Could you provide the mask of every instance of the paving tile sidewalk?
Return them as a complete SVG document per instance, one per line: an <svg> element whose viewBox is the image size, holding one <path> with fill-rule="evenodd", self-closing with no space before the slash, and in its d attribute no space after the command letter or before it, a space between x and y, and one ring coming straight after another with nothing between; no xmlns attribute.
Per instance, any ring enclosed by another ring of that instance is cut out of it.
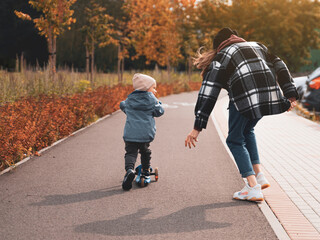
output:
<svg viewBox="0 0 320 240"><path fill-rule="evenodd" d="M261 120L255 129L262 166L272 180L277 186L273 186L265 191L266 201L274 212L292 239L320 239L320 124L305 119L293 112L283 114L270 117L266 117ZM227 111L228 97L224 92L216 105L214 114L225 136L227 133ZM279 197L280 190L284 192L283 196Z"/></svg>

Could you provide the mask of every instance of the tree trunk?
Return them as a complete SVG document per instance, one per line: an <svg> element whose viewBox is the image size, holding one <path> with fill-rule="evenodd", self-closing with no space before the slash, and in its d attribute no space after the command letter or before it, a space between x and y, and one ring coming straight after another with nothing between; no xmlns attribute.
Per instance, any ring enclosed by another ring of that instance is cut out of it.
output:
<svg viewBox="0 0 320 240"><path fill-rule="evenodd" d="M171 67L170 62L170 58L171 57L167 56L167 70L168 80L170 83L171 78L170 80Z"/></svg>
<svg viewBox="0 0 320 240"><path fill-rule="evenodd" d="M53 58L51 57L53 57L52 53L53 55L52 44L52 33L50 32L49 31L47 40L48 44L48 50L49 54L48 61L48 66L50 74L51 76L52 72Z"/></svg>
<svg viewBox="0 0 320 240"><path fill-rule="evenodd" d="M122 62L121 67L122 65L121 70L121 82L123 82L124 66L124 57L122 57L122 59L121 64Z"/></svg>
<svg viewBox="0 0 320 240"><path fill-rule="evenodd" d="M94 43L94 39L92 40L91 53L91 77L90 82L91 80L91 84L93 87L94 72L94 50L95 52Z"/></svg>
<svg viewBox="0 0 320 240"><path fill-rule="evenodd" d="M188 58L188 77L189 83L191 81L192 69L192 59L190 55Z"/></svg>
<svg viewBox="0 0 320 240"><path fill-rule="evenodd" d="M86 36L85 44L86 52L86 72L87 80L90 80L90 74L89 76L90 66L90 57L89 46L88 37Z"/></svg>
<svg viewBox="0 0 320 240"><path fill-rule="evenodd" d="M118 84L121 84L122 82L121 75L120 70L121 72L121 55L120 57L121 53L121 46L119 43L118 48L118 57L117 66L118 80Z"/></svg>
<svg viewBox="0 0 320 240"><path fill-rule="evenodd" d="M20 72L23 73L24 71L24 55L22 51L20 58Z"/></svg>
<svg viewBox="0 0 320 240"><path fill-rule="evenodd" d="M19 60L18 55L16 55L16 59L15 68L15 72L19 72L20 71L19 64Z"/></svg>
<svg viewBox="0 0 320 240"><path fill-rule="evenodd" d="M52 61L53 59L52 70L54 82L56 79L56 38L57 40L56 36L53 36L53 57Z"/></svg>

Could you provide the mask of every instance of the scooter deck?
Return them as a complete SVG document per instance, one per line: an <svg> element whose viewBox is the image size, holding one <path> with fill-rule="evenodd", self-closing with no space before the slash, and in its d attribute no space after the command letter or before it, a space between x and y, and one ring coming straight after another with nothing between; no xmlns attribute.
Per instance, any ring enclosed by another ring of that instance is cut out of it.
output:
<svg viewBox="0 0 320 240"><path fill-rule="evenodd" d="M142 187L147 186L150 182L151 184L151 178L146 179L145 177L141 175L142 169L142 165L140 165L135 169L135 173L137 176L135 180L135 181L138 185ZM158 168L153 169L153 168L150 167L150 176L155 176L155 181L158 181Z"/></svg>

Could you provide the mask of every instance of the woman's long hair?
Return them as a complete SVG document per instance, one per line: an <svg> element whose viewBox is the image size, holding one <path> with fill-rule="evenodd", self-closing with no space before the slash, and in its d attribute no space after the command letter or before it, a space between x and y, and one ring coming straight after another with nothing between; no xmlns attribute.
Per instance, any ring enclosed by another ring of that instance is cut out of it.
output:
<svg viewBox="0 0 320 240"><path fill-rule="evenodd" d="M214 58L216 54L216 50L212 50L205 52L201 53L201 52L204 48L205 47L200 47L202 48L199 48L196 54L196 56L197 57L193 58L193 63L198 69L202 69L201 75L203 78L204 74L208 71L209 64L210 65Z"/></svg>

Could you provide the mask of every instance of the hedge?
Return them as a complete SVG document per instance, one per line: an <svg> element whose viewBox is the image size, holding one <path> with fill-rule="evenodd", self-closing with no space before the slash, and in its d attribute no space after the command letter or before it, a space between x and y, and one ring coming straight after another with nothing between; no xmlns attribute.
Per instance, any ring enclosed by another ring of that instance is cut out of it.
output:
<svg viewBox="0 0 320 240"><path fill-rule="evenodd" d="M118 110L120 101L126 99L127 95L133 90L131 86L118 85L113 87L102 87L82 93L78 93L71 96L43 95L36 97L28 97L22 98L12 103L8 103L0 106L0 171L20 161L24 158L33 155L38 155L38 151L50 145L56 141L63 138L95 121L99 118ZM158 97L186 91L199 90L201 83L197 82L191 82L187 83L180 82L173 84L157 84Z"/></svg>

